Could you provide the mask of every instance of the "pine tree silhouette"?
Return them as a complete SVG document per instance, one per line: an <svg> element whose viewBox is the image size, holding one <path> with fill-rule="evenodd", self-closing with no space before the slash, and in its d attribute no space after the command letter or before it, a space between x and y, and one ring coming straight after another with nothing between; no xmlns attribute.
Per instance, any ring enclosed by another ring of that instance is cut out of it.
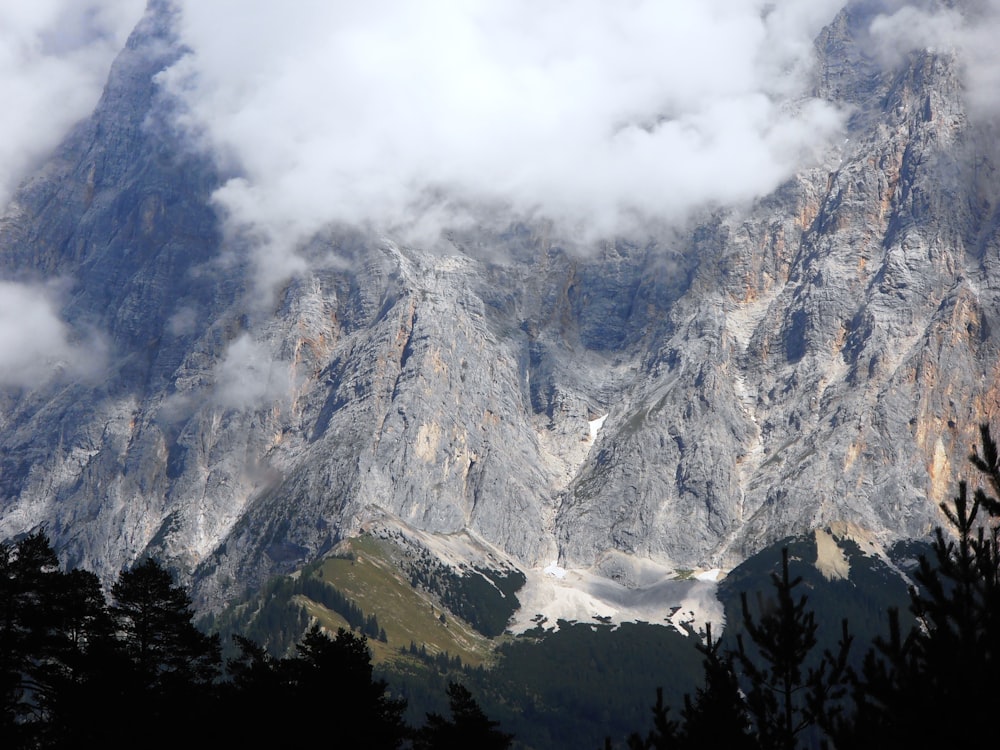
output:
<svg viewBox="0 0 1000 750"><path fill-rule="evenodd" d="M749 750L758 747L750 731L751 725L733 663L733 654L721 651L721 640L713 640L711 623L706 624L706 642L696 646L704 655L704 686L697 689L694 698L685 695L685 706L681 713L683 721L683 746L692 748L723 747L733 750Z"/></svg>
<svg viewBox="0 0 1000 750"><path fill-rule="evenodd" d="M746 592L741 594L743 632L736 636L737 648L721 656L709 630L707 644L701 648L705 654L706 686L697 692L694 702L687 698L681 735L687 741L686 748L723 744L728 747L779 750L820 746L828 740L831 728L839 719L847 701L849 681L848 660L853 640L844 621L838 648L816 655L818 624L804 594L796 598L796 588L802 584L802 576L791 577L788 548L782 549L781 574L771 573L774 598L761 600L759 616L754 617Z"/></svg>
<svg viewBox="0 0 1000 750"><path fill-rule="evenodd" d="M514 737L499 730L499 722L490 719L485 715L469 691L462 684L452 682L447 689L451 720L434 713L428 714L425 726L416 733L413 744L414 750L457 750L474 747L478 750L508 750Z"/></svg>
<svg viewBox="0 0 1000 750"><path fill-rule="evenodd" d="M375 678L366 636L340 628L333 639L317 625L313 625L296 647L296 657L282 660L279 666L300 710L324 717L324 722L338 727L355 727L364 740L364 746L368 748L387 749L399 747L407 734L403 716L407 701L389 696L387 682ZM320 726L318 739L327 733Z"/></svg>
<svg viewBox="0 0 1000 750"><path fill-rule="evenodd" d="M173 576L150 557L121 574L111 590L115 603L113 611L125 650L148 687L159 689L172 682L197 685L211 684L220 674L221 658L218 637L205 635L194 624L194 613L191 600L184 587L174 585Z"/></svg>
<svg viewBox="0 0 1000 750"><path fill-rule="evenodd" d="M1000 456L988 425L980 425L981 451L974 451L968 458L984 476L995 495L977 487L970 500L967 484L960 481L958 494L951 503L940 504L955 536L949 538L940 527L936 529L931 556L921 556L914 578L910 608L918 622L905 636L900 632L898 612L891 613L889 637L876 641L855 681L856 722L844 724L841 742L849 742L855 747L884 747L886 742L899 746L972 746L996 738L990 718L995 707L995 687L1000 648L1000 499Z"/></svg>
<svg viewBox="0 0 1000 750"><path fill-rule="evenodd" d="M14 545L0 544L0 735L9 747L29 747L45 719L43 705L47 686L46 671L59 657L58 616L51 607L61 583L58 561L44 532L38 532L24 537Z"/></svg>
<svg viewBox="0 0 1000 750"><path fill-rule="evenodd" d="M115 660L109 664L102 686L113 696L118 707L118 719L108 730L116 733L111 742L133 741L136 736L143 737L145 743L157 747L176 747L190 740L191 726L211 727L216 708L214 682L221 674L221 651L218 635L205 635L195 626L191 600L185 589L175 584L170 573L153 559L146 559L129 570L122 571L112 589L114 604L112 611L118 635L119 647Z"/></svg>
<svg viewBox="0 0 1000 750"><path fill-rule="evenodd" d="M787 547L782 550L782 571L780 576L771 573L777 599L757 620L752 616L745 591L741 597L744 629L759 653L759 661L748 650L741 634L737 637L736 657L748 683L746 698L762 747L784 750L793 750L796 745L796 736L813 723L814 718L805 707L804 695L807 689L805 661L816 644L817 624L813 613L806 608L807 597L802 596L796 601L793 590L802 582L801 577L790 579Z"/></svg>
<svg viewBox="0 0 1000 750"><path fill-rule="evenodd" d="M656 702L651 708L653 715L653 727L644 738L636 732L628 737L628 746L630 750L674 750L684 747L681 740L679 723L669 718L670 709L664 703L662 686L656 690L657 697ZM610 739L606 741L606 746L610 745Z"/></svg>

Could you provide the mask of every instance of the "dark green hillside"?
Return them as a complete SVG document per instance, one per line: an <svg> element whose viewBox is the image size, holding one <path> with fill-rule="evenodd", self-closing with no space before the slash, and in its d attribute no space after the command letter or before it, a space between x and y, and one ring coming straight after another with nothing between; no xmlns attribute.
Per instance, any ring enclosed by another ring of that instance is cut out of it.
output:
<svg viewBox="0 0 1000 750"><path fill-rule="evenodd" d="M560 623L557 631L534 630L520 636L499 635L499 622L506 623L522 579L510 571L467 570L460 574L429 559L402 556L390 541L364 536L349 541L337 555L303 569L296 576L273 580L260 599L233 608L215 624L282 650L299 639L310 617L332 630L342 626L361 632L374 621L385 642L370 634L369 643L379 676L407 701L407 721L418 725L428 713L446 714L448 683L457 680L471 688L486 713L515 735L518 745L539 748L600 747L607 736L622 744L629 733L648 725L657 687L676 718L686 695L702 684L702 654L695 647L699 637L660 626L638 623L614 627L599 623ZM727 613L722 645L731 647L742 628L740 592L748 592L752 609L771 594L771 574L781 571L781 547L789 547L791 573L804 579L797 591L805 595L818 623L816 656L835 645L846 617L857 642L851 660L858 665L873 638L888 631L887 609L897 606L909 628L907 585L898 573L928 547L918 542L894 547L889 562L864 550L846 535L826 538L842 552L847 578L829 580L817 567L816 535L786 539L760 552L729 573L718 589Z"/></svg>
<svg viewBox="0 0 1000 750"><path fill-rule="evenodd" d="M797 593L808 597L809 608L814 612L817 623L818 655L826 648L833 648L841 634L841 623L846 618L858 646L852 655L852 660L859 660L874 637L887 633L889 608L894 607L900 611L904 628L909 628L913 621L908 611L910 601L907 582L882 558L864 553L858 543L849 538L833 535L849 564L848 578L830 580L816 568L817 548L815 535L799 537L789 537L759 552L730 572L720 584L718 595L725 607L727 627L723 639L726 645L735 646L735 635L743 631L740 592L748 592L751 608L756 612L761 598L771 596L770 576L781 572L782 548L788 547L791 575L802 577L803 581ZM912 542L908 548L915 556L928 550L926 543ZM905 572L905 568L890 555L890 561Z"/></svg>
<svg viewBox="0 0 1000 750"><path fill-rule="evenodd" d="M240 633L265 646L275 656L284 656L307 628L310 617L315 619L332 632L342 626L368 635L375 663L400 660L413 661L408 647L412 643L432 655L446 654L459 657L463 664L478 665L489 659L492 652L491 641L468 622L451 611L437 595L420 585L413 585L406 573L394 560L394 549L391 543L367 535L346 541L337 554L305 567L292 576L285 576L272 580L259 595L229 608L207 625L223 634L225 641L231 633ZM479 601L492 603L492 609L481 603L479 610L484 618L502 619L505 625L509 614L509 602L500 591L491 587L494 597L480 596ZM453 581L449 591L462 591ZM473 573L476 579L482 580L481 574Z"/></svg>
<svg viewBox="0 0 1000 750"><path fill-rule="evenodd" d="M701 656L694 647L695 636L680 634L676 629L642 623L627 623L618 627L581 623L572 624L560 621L558 631L536 636L526 635L500 647L500 663L489 676L497 689L506 691L508 704L489 707L522 740L531 747L598 748L605 737L624 738L631 730L646 723L655 689L662 685L666 696L679 706L685 692L692 692L700 675Z"/></svg>

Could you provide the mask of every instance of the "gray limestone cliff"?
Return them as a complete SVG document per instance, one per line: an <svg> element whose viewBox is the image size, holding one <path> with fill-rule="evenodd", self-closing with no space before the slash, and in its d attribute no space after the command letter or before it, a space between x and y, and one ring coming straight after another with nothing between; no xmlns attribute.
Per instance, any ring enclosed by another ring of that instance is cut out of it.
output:
<svg viewBox="0 0 1000 750"><path fill-rule="evenodd" d="M228 247L209 196L222 180L212 162L178 142L154 76L175 58L168 6L155 3L115 65L98 108L18 194L0 225L0 278L22 281L68 279L63 314L79 337L96 330L106 347L106 377L82 381L65 378L0 393L0 539L44 525L67 560L109 576L146 551L163 556L196 581L201 602L215 605L238 590L314 558L371 523L447 534L465 532L526 568L556 561L629 582L632 560L649 558L669 568L732 565L779 537L840 522L879 542L924 534L939 521L935 504L953 491L981 421L997 419L1000 270L994 131L969 119L956 60L946 52L916 52L894 67L882 66L866 52L870 3L851 3L818 38L817 94L852 109L846 142L750 208L719 209L662 236L607 241L589 253L570 252L531 225L455 235L451 252L428 252L347 229L316 237L304 252L308 266L261 306L248 257Z"/></svg>

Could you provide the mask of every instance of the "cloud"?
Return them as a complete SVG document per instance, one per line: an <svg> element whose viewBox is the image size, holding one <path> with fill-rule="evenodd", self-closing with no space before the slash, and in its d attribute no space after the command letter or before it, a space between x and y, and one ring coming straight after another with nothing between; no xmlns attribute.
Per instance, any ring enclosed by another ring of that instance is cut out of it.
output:
<svg viewBox="0 0 1000 750"><path fill-rule="evenodd" d="M101 92L114 56L120 51L129 32L142 14L144 0L32 0L28 2L0 2L0 99L5 113L0 119L0 208L7 204L14 190L37 162L51 152L72 125L91 112Z"/></svg>
<svg viewBox="0 0 1000 750"><path fill-rule="evenodd" d="M289 398L292 384L288 363L274 361L266 346L254 340L247 334L243 334L230 344L222 361L217 367L213 401L222 408L241 409L258 406Z"/></svg>
<svg viewBox="0 0 1000 750"><path fill-rule="evenodd" d="M112 61L141 15L145 0L32 0L31 2L0 2L0 99L3 103L3 115L0 119L0 213L20 182L54 149L72 125L90 113L100 95ZM74 343L74 337L58 315L52 288L0 281L0 386L28 388L40 385L61 373L83 378L95 375L103 361L104 345L93 335L84 344Z"/></svg>
<svg viewBox="0 0 1000 750"><path fill-rule="evenodd" d="M890 14L880 14L871 22L870 31L877 42L873 47L883 63L888 66L898 66L910 52L920 49L950 50L960 43L965 23L962 14L955 8L939 8L931 9L905 5Z"/></svg>
<svg viewBox="0 0 1000 750"><path fill-rule="evenodd" d="M187 306L183 306L167 320L167 331L174 336L186 336L194 333L197 329L198 314L194 308Z"/></svg>
<svg viewBox="0 0 1000 750"><path fill-rule="evenodd" d="M280 4L239 0L180 0L179 36L191 52L161 76L161 84L183 104L180 121L233 177L214 196L230 227L266 248L268 275L279 278L300 266L295 250L301 242L331 224L348 224L422 238L419 229L481 220L489 215L548 220L564 233L591 238L629 231L652 220L676 220L707 204L744 201L769 191L809 160L843 124L833 105L807 98L815 35L843 4L841 0L701 0L632 0L614 3L603 0L480 0L476 2L377 0L367 3L302 0Z"/></svg>
<svg viewBox="0 0 1000 750"><path fill-rule="evenodd" d="M993 117L1000 113L1000 46L996 43L1000 33L1000 0L983 0L964 4L960 8L935 6L929 8L905 6L892 13L877 16L870 27L883 63L890 66L899 65L909 53L920 50L928 50L959 55L963 68L963 76L970 113L973 117Z"/></svg>
<svg viewBox="0 0 1000 750"><path fill-rule="evenodd" d="M62 373L85 378L94 377L103 361L104 348L100 341L94 338L82 343L73 343L69 330L58 316L50 291L44 287L0 281L0 387L33 388L48 381Z"/></svg>

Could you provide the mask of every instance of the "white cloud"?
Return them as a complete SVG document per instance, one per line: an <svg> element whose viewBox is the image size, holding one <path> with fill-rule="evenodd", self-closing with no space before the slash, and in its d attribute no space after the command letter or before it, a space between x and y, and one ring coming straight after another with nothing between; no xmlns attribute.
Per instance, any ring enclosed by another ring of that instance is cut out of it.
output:
<svg viewBox="0 0 1000 750"><path fill-rule="evenodd" d="M288 363L275 361L265 345L252 339L249 334L243 334L232 342L217 369L213 401L223 408L241 409L251 407L258 407L290 397L292 383Z"/></svg>
<svg viewBox="0 0 1000 750"><path fill-rule="evenodd" d="M929 50L960 55L968 102L972 116L993 117L1000 112L1000 45L996 42L1000 35L1000 0L983 0L983 2L964 4L961 9L945 7L918 8L910 6L903 7L890 14L882 14L873 21L870 29L885 64L898 65L908 53L919 50Z"/></svg>
<svg viewBox="0 0 1000 750"><path fill-rule="evenodd" d="M38 162L47 156L73 124L90 113L101 92L112 61L141 15L145 0L0 0L0 101L4 104L0 121L0 212L16 188ZM44 383L61 371L77 377L94 375L103 360L104 346L93 336L84 344L73 344L70 333L58 315L51 288L0 281L0 386L29 388Z"/></svg>
<svg viewBox="0 0 1000 750"><path fill-rule="evenodd" d="M37 162L52 150L73 124L90 113L102 90L111 62L142 13L143 0L3 0L0 4L0 98L4 113L0 120L0 208L6 204L15 188Z"/></svg>
<svg viewBox="0 0 1000 750"><path fill-rule="evenodd" d="M332 222L405 233L419 226L460 223L487 211L552 220L560 230L591 237L629 230L638 221L677 219L708 203L744 201L773 189L839 129L842 118L829 104L806 99L814 36L842 5L842 0L632 0L628 2L495 0L473 2L377 0L368 3L301 0L279 4L238 0L181 0L180 37L193 51L162 76L162 83L187 105L183 120L236 176L215 195L233 230L251 233L267 251L268 277L281 278L297 268L296 245Z"/></svg>
<svg viewBox="0 0 1000 750"><path fill-rule="evenodd" d="M57 314L51 295L45 287L0 281L0 386L30 388L43 384L60 373L69 373L76 377L88 377L94 375L103 360L103 348L97 339L81 344L72 343L68 329Z"/></svg>
<svg viewBox="0 0 1000 750"><path fill-rule="evenodd" d="M195 332L198 318L197 312L194 308L187 306L182 307L169 318L167 322L167 329L169 333L175 336L181 336L188 335Z"/></svg>
<svg viewBox="0 0 1000 750"><path fill-rule="evenodd" d="M964 24L963 16L958 10L949 8L931 9L905 6L889 14L879 14L871 24L870 31L879 44L873 46L885 65L898 65L909 52L919 49L934 49L945 50L953 48L960 42Z"/></svg>

